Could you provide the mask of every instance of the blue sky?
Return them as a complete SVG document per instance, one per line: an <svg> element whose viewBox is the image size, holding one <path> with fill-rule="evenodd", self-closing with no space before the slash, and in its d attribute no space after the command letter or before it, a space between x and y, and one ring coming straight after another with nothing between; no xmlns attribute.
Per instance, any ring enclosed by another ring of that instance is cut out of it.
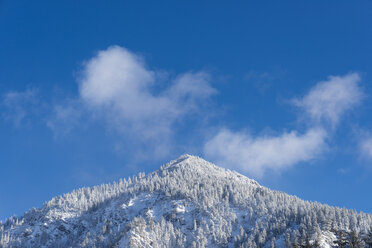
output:
<svg viewBox="0 0 372 248"><path fill-rule="evenodd" d="M372 89L371 85L372 73L372 1L352 1L238 1L231 3L220 1L155 2L93 1L0 1L0 220L39 206L52 197L80 187L106 183L144 171L149 172L157 169L160 165L185 153L198 155L221 166L236 170L259 181L262 185L296 195L302 198L371 213L372 163Z"/></svg>

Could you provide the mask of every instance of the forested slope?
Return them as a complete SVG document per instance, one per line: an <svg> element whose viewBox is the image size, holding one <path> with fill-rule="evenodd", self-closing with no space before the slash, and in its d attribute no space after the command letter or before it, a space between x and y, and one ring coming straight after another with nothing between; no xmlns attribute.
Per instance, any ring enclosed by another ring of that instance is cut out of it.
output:
<svg viewBox="0 0 372 248"><path fill-rule="evenodd" d="M368 240L372 238L372 232L368 237L368 232L372 226L372 215L302 200L296 197L260 186L257 182L238 173L218 167L198 157L188 155L184 155L147 175L141 173L137 176L107 185L102 185L90 188L83 188L53 199L40 208L29 211L19 218L13 217L0 224L0 246L5 247L302 247L329 247L345 241L346 245L352 247L354 238L359 247L368 247Z"/></svg>

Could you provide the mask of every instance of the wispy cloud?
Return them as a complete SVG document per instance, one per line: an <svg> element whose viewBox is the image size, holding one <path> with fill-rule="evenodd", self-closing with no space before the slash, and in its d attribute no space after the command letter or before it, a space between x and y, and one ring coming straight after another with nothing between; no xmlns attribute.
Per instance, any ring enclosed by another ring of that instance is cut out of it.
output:
<svg viewBox="0 0 372 248"><path fill-rule="evenodd" d="M263 94L273 86L273 83L283 77L286 73L287 72L279 67L276 67L272 69L273 70L262 72L252 70L247 73L244 78L245 80L249 82L257 89L259 93Z"/></svg>
<svg viewBox="0 0 372 248"><path fill-rule="evenodd" d="M294 100L295 105L301 108L307 117L311 119L308 129L305 133L300 134L296 131L286 132L276 136L259 136L255 137L246 132L234 131L225 128L221 129L210 139L204 144L204 152L207 157L217 162L226 167L240 170L256 177L262 177L268 170L273 171L279 171L293 166L298 163L312 160L321 155L324 149L328 147L326 142L330 135L329 123L334 128L344 113L360 102L363 96L362 92L358 84L360 77L358 74L354 73L343 76L332 76L326 81L319 82L302 98ZM366 143L363 150L371 151L370 143Z"/></svg>
<svg viewBox="0 0 372 248"><path fill-rule="evenodd" d="M267 170L279 171L292 166L303 161L308 161L317 157L326 146L325 140L326 136L326 132L321 129L312 129L303 134L299 134L295 131L282 133L280 136L272 136L252 137L249 133L241 132L233 132L226 129L222 129L210 140L205 145L205 155L224 166L246 172L251 175L257 177L262 177Z"/></svg>
<svg viewBox="0 0 372 248"><path fill-rule="evenodd" d="M12 122L15 127L19 127L27 123L27 118L34 113L37 109L39 101L38 98L38 90L34 89L29 89L25 91L13 91L9 92L4 95L2 100L3 110L3 118L8 121Z"/></svg>
<svg viewBox="0 0 372 248"><path fill-rule="evenodd" d="M62 137L70 134L73 129L78 125L83 125L81 119L84 113L81 102L77 99L66 99L61 103L55 103L52 107L51 111L49 115L46 119L46 124L48 128L52 131L55 137Z"/></svg>
<svg viewBox="0 0 372 248"><path fill-rule="evenodd" d="M183 120L189 116L201 112L203 104L217 91L211 86L209 73L203 72L187 72L166 80L165 85L160 85L165 79L158 77L159 73L148 68L143 58L125 48L117 46L112 46L107 49L99 52L92 58L85 63L78 80L79 88L79 93L74 106L70 104L55 107L53 120L49 121L49 127L55 129L67 120L66 116L75 116L80 112L88 113L91 117L103 119L111 129L115 130L125 138L143 144L159 155L165 154L169 152L176 123Z"/></svg>
<svg viewBox="0 0 372 248"><path fill-rule="evenodd" d="M294 104L303 110L308 117L313 121L319 124L324 124L324 122L328 123L334 126L338 123L342 115L361 101L363 95L359 85L360 77L358 73L353 73L343 76L330 76L327 81L320 82L310 90L311 91L301 99L294 100Z"/></svg>
<svg viewBox="0 0 372 248"><path fill-rule="evenodd" d="M120 150L134 149L149 157L163 157L173 152L172 147L181 146L174 139L176 133L182 131L182 125L196 115L204 118L211 111L205 107L217 90L211 85L211 75L203 71L195 72L188 72L170 77L148 67L142 57L122 47L113 46L101 51L85 62L77 80L79 90L76 96L54 104L48 104L49 118L43 118L55 135L66 135L75 127L85 122L103 121L119 137L120 141L113 141ZM342 76L331 76L325 81L319 82L301 98L297 98L292 102L302 110L301 116L309 119L304 131L289 130L275 135L260 135L256 136L244 131L239 131L216 127L211 123L206 124L204 128L218 131L201 146L205 156L223 166L243 171L255 177L263 177L268 170L280 171L302 162L310 161L319 157L328 146L326 141L331 138L332 128L336 127L343 115L362 100L363 93L359 85L360 77L356 72ZM37 90L32 89L21 92L9 92L3 96L2 102L4 118L19 127L40 104ZM364 139L359 147L365 156L372 158L372 139ZM264 80L273 80L269 74L251 74L250 79L258 77ZM198 127L198 122L192 124Z"/></svg>
<svg viewBox="0 0 372 248"><path fill-rule="evenodd" d="M348 168L339 168L337 171L339 174L346 175L350 173L350 169Z"/></svg>
<svg viewBox="0 0 372 248"><path fill-rule="evenodd" d="M369 137L362 139L362 141L360 143L360 150L363 156L365 156L367 158L372 160L372 137L369 136Z"/></svg>

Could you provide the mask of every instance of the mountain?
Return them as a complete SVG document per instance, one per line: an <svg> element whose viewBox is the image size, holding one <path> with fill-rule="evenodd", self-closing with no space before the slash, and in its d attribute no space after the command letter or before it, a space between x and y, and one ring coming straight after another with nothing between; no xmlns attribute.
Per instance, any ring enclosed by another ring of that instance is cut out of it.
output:
<svg viewBox="0 0 372 248"><path fill-rule="evenodd" d="M137 176L109 184L76 190L71 193L56 197L39 208L28 211L20 218L13 217L0 224L0 247L301 247L296 245L302 243L322 247L331 247L334 241L340 240L342 235L346 236L353 231L355 237L360 243L360 247L364 247L361 237L368 241L368 232L372 225L372 215L302 200L296 197L260 186L257 182L238 173L218 167L198 157L188 155L184 155L147 175L141 173Z"/></svg>

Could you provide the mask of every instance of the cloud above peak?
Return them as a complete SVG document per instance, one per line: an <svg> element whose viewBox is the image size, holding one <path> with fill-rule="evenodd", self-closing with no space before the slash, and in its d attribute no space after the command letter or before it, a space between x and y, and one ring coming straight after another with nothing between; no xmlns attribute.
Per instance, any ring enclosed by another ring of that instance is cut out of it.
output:
<svg viewBox="0 0 372 248"><path fill-rule="evenodd" d="M158 147L165 144L173 132L172 126L176 120L181 120L192 114L201 111L203 103L217 92L210 84L211 76L205 72L186 72L168 80L163 90L159 91L154 90L161 80L157 78L157 73L147 67L143 58L122 47L114 46L98 52L96 56L86 62L79 80L79 97L89 111L99 116L103 116L110 125L126 135L133 136L138 140L156 142Z"/></svg>
<svg viewBox="0 0 372 248"><path fill-rule="evenodd" d="M27 123L28 117L39 112L41 107L39 103L38 96L38 89L28 89L24 91L11 91L3 95L0 103L0 107L4 107L3 115L4 119L13 123L14 127L20 127Z"/></svg>
<svg viewBox="0 0 372 248"><path fill-rule="evenodd" d="M296 106L302 109L305 116L311 120L306 127L308 130L301 134L295 130L288 132L284 132L276 136L253 136L248 133L239 131L234 131L224 128L220 129L215 135L205 143L204 149L204 153L208 158L217 162L226 167L243 171L254 177L262 177L269 171L273 171L277 172L291 167L301 162L308 162L320 156L327 146L327 140L332 136L329 127L336 127L344 113L351 109L361 101L363 94L358 84L360 80L360 76L356 72L345 76L330 76L328 80L317 83L303 98L296 99L293 101ZM364 154L371 154L371 142L366 142L363 146Z"/></svg>
<svg viewBox="0 0 372 248"><path fill-rule="evenodd" d="M268 136L254 137L245 132L233 132L227 129L222 129L210 140L205 145L204 150L206 156L221 164L237 170L243 171L254 177L262 177L268 169L277 172L283 169L288 168L300 162L312 160L318 156L326 146L325 140L326 136L326 132L322 129L312 129L303 134L298 134L296 131L286 132L278 136Z"/></svg>
<svg viewBox="0 0 372 248"><path fill-rule="evenodd" d="M136 93L141 93L147 90L148 86L155 81L155 73L147 69L142 58L124 48L117 46L111 46L107 50L99 51L97 55L85 63L85 65L79 82L80 90L80 94L81 98L92 106L96 106L116 104L124 98L131 97L131 94Z"/></svg>
<svg viewBox="0 0 372 248"><path fill-rule="evenodd" d="M306 118L307 122L298 122L299 127L288 131L282 131L275 135L255 135L245 131L222 128L209 121L211 114L210 102L212 96L218 93L211 83L212 79L211 75L204 71L191 71L171 76L160 73L147 65L143 57L123 47L112 46L100 51L84 63L77 80L79 88L76 96L52 104L48 108L52 113L45 123L56 136L63 136L73 131L73 127L84 128L84 123L88 129L92 123L98 120L98 125L104 124L114 136L115 149L122 151L135 159L139 156L145 156L151 159L160 158L179 151L185 152L184 148L201 149L206 157L224 167L240 170L254 177L263 177L269 171L279 172L303 162L307 162L318 158L328 147L327 143L332 137L333 131L345 113L361 102L363 95L360 85L360 74L352 73L342 76L331 76L311 87L305 95L292 101L301 111L300 117ZM5 107L4 117L18 125L26 120L30 111L24 105L35 105L36 91L30 90L23 92L10 92L4 96L1 106ZM365 156L372 157L371 140L365 140L360 148ZM218 130L209 138L200 144L200 140L211 134L211 130ZM175 137L181 137L183 142L177 142ZM192 135L197 137L187 137Z"/></svg>
<svg viewBox="0 0 372 248"><path fill-rule="evenodd" d="M372 160L372 137L370 136L365 138L360 142L360 147L359 147L362 154L362 155L370 160Z"/></svg>
<svg viewBox="0 0 372 248"><path fill-rule="evenodd" d="M321 124L328 123L334 126L337 124L344 113L352 108L360 102L363 96L362 92L359 85L360 77L358 73L352 73L344 76L331 76L325 81L321 81L316 85L301 99L295 99L294 104L303 110L310 119L316 123Z"/></svg>

